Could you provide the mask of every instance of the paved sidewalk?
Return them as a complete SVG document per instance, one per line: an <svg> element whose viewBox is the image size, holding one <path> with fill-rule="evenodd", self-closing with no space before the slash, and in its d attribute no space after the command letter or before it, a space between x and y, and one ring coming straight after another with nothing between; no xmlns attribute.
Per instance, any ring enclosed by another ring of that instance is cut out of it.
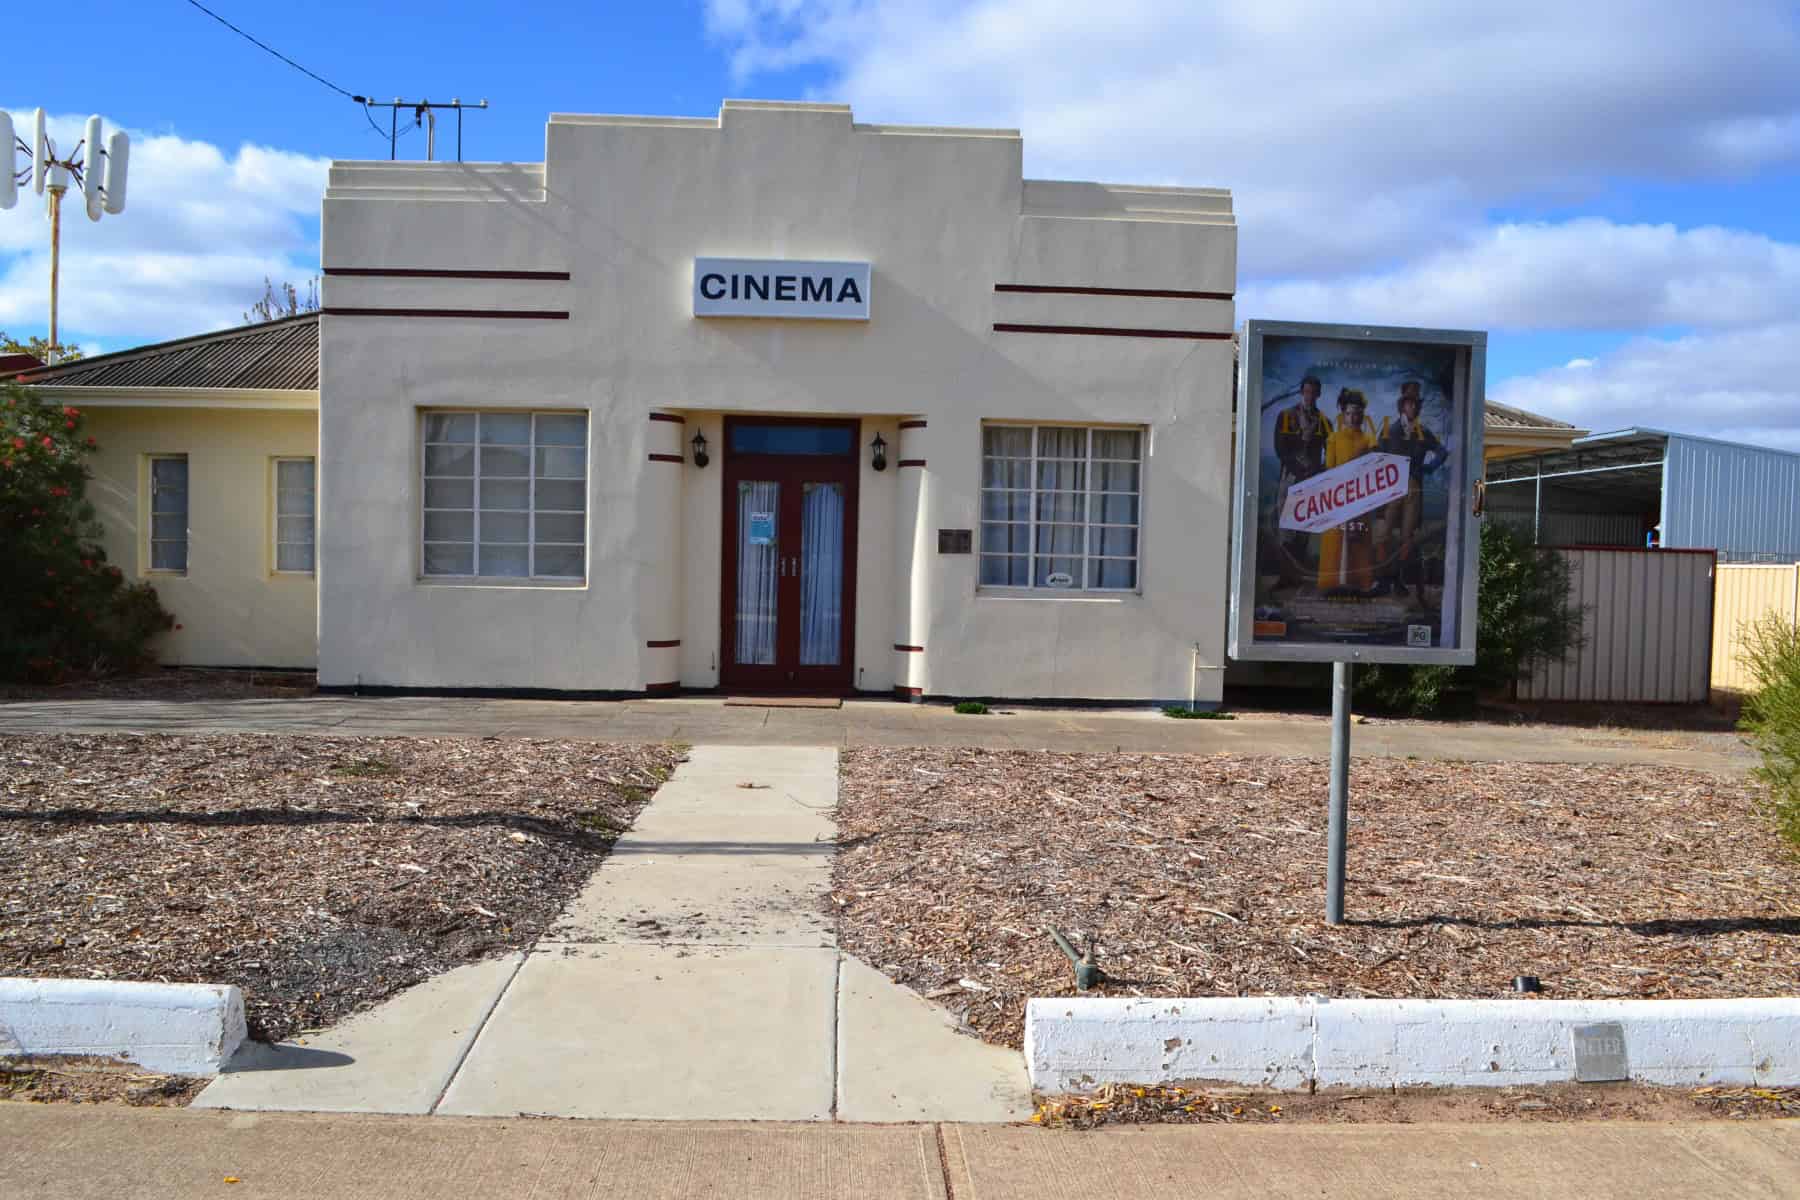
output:
<svg viewBox="0 0 1800 1200"><path fill-rule="evenodd" d="M956 1033L940 1009L837 950L833 923L820 906L829 887L838 753L829 747L760 749L696 746L547 935L529 953L457 968L301 1044L248 1048L195 1102L201 1107L469 1115L743 1120L1006 1121L1029 1117L1032 1107L1022 1056Z"/></svg>
<svg viewBox="0 0 1800 1200"><path fill-rule="evenodd" d="M792 1200L1013 1200L1142 1200L1173 1195L1239 1200L1300 1196L1353 1200L1408 1196L1484 1200L1576 1195L1592 1200L1655 1200L1717 1195L1749 1200L1800 1195L1800 1122L1176 1127L1070 1133L1011 1126L627 1123L229 1113L0 1103L0 1177L6 1194L64 1200L221 1196L239 1200L425 1200L437 1197L549 1200L625 1196L638 1200L689 1200L697 1196Z"/></svg>
<svg viewBox="0 0 1800 1200"><path fill-rule="evenodd" d="M354 736L505 736L772 746L968 746L1054 750L1327 755L1330 729L1324 720L1259 713L1230 721L1176 721L1151 710L1014 709L984 716L958 715L945 706L853 699L837 710L729 707L716 698L679 698L622 702L321 696L304 698L195 701L105 700L0 703L0 732L252 732ZM1639 763L1733 773L1755 765L1755 756L1735 734L1647 732L1556 727L1455 724L1379 720L1355 726L1351 745L1356 756L1415 756L1428 759L1548 762Z"/></svg>

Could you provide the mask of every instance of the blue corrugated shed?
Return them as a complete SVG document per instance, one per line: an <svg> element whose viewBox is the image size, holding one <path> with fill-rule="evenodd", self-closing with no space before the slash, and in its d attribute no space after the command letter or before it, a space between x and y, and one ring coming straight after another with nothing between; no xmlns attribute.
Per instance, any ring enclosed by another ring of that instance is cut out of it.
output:
<svg viewBox="0 0 1800 1200"><path fill-rule="evenodd" d="M1498 518L1535 530L1541 544L1641 546L1652 524L1660 522L1663 547L1714 550L1723 562L1800 562L1800 453L1638 426L1575 438L1567 450L1503 459L1487 464L1491 507Z"/></svg>
<svg viewBox="0 0 1800 1200"><path fill-rule="evenodd" d="M1673 433L1667 436L1661 515L1664 546L1718 549L1721 561L1800 560L1800 454Z"/></svg>

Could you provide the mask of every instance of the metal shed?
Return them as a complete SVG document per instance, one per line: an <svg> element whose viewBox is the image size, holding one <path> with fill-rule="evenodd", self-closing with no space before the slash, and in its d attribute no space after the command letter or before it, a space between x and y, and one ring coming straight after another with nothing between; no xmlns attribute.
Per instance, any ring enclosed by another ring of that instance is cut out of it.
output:
<svg viewBox="0 0 1800 1200"><path fill-rule="evenodd" d="M1565 450L1489 463L1487 508L1492 517L1531 531L1538 544L1548 546L1643 547L1652 528L1659 528L1663 547L1715 550L1720 562L1771 562L1800 560L1800 454L1649 428L1633 428L1578 438Z"/></svg>

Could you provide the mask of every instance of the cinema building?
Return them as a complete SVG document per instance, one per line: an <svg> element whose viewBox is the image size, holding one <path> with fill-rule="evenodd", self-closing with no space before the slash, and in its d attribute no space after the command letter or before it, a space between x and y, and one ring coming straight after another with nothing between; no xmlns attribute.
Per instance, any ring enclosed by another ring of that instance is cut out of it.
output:
<svg viewBox="0 0 1800 1200"><path fill-rule="evenodd" d="M157 583L184 624L165 656L207 665L311 665L325 688L534 690L613 696L703 690L1125 701L1218 700L1224 659L1236 234L1226 191L1024 180L1016 131L859 125L842 105L728 102L715 119L553 115L543 164L334 163L323 205L323 313L265 329L317 329L316 393L273 387L247 370L134 410L129 389L90 385L114 557Z"/></svg>

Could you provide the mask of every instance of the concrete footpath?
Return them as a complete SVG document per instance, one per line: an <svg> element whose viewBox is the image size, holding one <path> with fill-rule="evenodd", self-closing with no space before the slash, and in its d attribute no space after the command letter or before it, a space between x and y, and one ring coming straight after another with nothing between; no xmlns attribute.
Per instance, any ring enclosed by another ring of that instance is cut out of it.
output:
<svg viewBox="0 0 1800 1200"><path fill-rule="evenodd" d="M1007 1121L1028 1118L1032 1104L1022 1055L957 1033L941 1009L837 949L834 923L823 908L835 845L838 752L828 747L759 749L696 745L551 930L528 952L452 970L301 1043L247 1047L199 1097L197 1107L492 1116L821 1121Z"/></svg>
<svg viewBox="0 0 1800 1200"><path fill-rule="evenodd" d="M483 736L590 739L615 742L658 741L761 746L976 746L999 749L1269 754L1325 757L1329 751L1329 724L1323 718L1260 713L1229 721L1173 720L1154 710L1013 708L981 716L956 714L946 706L852 699L838 709L732 707L715 697L621 701L499 700L470 698L317 696L291 699L43 701L0 703L0 733L105 732L319 734L341 736ZM1354 727L1352 754L1449 760L1645 764L1734 773L1756 765L1756 756L1735 734L1662 732L1551 726L1375 720Z"/></svg>
<svg viewBox="0 0 1800 1200"><path fill-rule="evenodd" d="M285 1200L423 1200L435 1197L549 1200L620 1196L656 1200L856 1197L860 1200L1143 1200L1170 1195L1242 1200L1306 1196L1350 1200L1408 1196L1493 1200L1553 1196L1630 1200L1723 1195L1740 1200L1800 1196L1800 1122L1145 1127L1072 1134L1017 1126L583 1122L237 1113L0 1103L0 1192L49 1200L130 1200L141 1197L279 1197Z"/></svg>

